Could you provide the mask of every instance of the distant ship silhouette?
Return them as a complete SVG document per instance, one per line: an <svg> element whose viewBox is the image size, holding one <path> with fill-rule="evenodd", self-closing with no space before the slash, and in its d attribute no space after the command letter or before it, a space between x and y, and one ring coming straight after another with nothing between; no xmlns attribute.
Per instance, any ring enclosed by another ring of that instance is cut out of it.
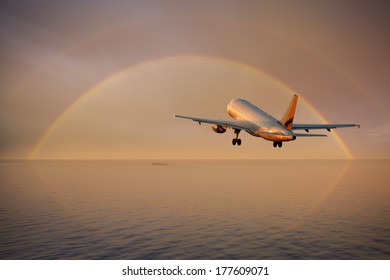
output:
<svg viewBox="0 0 390 280"><path fill-rule="evenodd" d="M166 162L153 162L152 165L162 166L166 166L169 164Z"/></svg>

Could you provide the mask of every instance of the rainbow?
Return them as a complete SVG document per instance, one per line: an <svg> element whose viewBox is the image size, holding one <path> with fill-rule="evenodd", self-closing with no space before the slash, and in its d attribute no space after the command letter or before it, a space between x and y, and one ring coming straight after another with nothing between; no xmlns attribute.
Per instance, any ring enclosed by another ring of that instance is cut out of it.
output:
<svg viewBox="0 0 390 280"><path fill-rule="evenodd" d="M81 103L89 97L95 94L99 88L106 83L115 79L121 75L128 72L134 72L142 68L153 64L179 60L199 60L201 59L218 63L223 63L238 67L243 70L265 76L266 77L279 86L284 89L292 95L295 91L276 78L257 68L236 61L214 56L194 55L184 55L180 56L172 56L155 59L136 64L116 72L110 75L91 87L67 107L55 120L48 128L39 139L31 151L28 159L35 159L38 152L52 133L69 113ZM334 131L334 136L338 144L343 151L347 159L353 159L354 157L349 149L337 133ZM322 115L312 104L307 101L304 97L300 96L300 100L313 112L314 112L323 123L328 123Z"/></svg>

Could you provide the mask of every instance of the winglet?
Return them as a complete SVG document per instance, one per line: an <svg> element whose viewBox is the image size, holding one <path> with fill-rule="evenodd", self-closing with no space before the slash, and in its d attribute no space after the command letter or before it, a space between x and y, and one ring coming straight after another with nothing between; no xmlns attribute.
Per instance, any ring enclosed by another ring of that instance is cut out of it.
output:
<svg viewBox="0 0 390 280"><path fill-rule="evenodd" d="M298 95L295 94L292 99L285 113L281 119L281 123L287 128L291 130L295 113L297 103L298 99Z"/></svg>

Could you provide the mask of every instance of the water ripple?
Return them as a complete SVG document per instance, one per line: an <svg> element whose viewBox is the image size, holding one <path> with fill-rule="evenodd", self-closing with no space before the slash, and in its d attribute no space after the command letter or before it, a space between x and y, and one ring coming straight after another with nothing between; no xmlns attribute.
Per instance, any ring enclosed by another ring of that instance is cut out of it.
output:
<svg viewBox="0 0 390 280"><path fill-rule="evenodd" d="M163 169L144 162L121 161L99 162L72 162L62 163L58 161L52 164L39 162L26 164L0 164L0 175L3 181L0 187L0 259L390 259L390 194L387 171L390 165L387 161L361 164L357 161L352 164L341 161L327 162L316 161L310 162L290 161L281 165L270 164L266 161L219 161L205 162L176 161ZM301 178L311 179L313 184L301 184ZM235 176L226 176L234 166ZM321 172L324 163L328 171L326 175ZM285 177L279 174L289 174L288 185ZM362 171L369 167L370 176ZM343 180L338 177L344 171Z"/></svg>

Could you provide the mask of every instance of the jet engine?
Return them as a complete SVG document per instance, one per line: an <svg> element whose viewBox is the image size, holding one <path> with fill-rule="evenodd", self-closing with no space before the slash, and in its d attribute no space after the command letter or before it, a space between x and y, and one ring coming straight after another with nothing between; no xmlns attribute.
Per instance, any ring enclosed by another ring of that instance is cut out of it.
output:
<svg viewBox="0 0 390 280"><path fill-rule="evenodd" d="M225 133L227 129L228 128L220 125L213 124L215 125L212 125L212 128L214 132L221 134L221 133Z"/></svg>

